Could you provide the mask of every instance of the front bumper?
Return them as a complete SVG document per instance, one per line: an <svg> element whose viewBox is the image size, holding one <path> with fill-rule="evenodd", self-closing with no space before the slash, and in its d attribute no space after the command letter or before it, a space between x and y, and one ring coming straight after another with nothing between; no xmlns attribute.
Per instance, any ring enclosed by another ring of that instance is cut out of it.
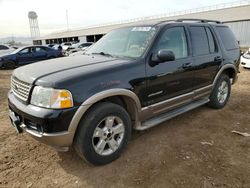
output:
<svg viewBox="0 0 250 188"><path fill-rule="evenodd" d="M52 146L57 147L67 147L71 145L73 140L74 134L68 131L68 127L77 109L77 107L61 110L57 110L47 109L25 104L20 101L16 98L12 92L9 92L8 97L10 115L10 119L13 125L19 133L20 132L24 131L28 133L34 138L39 141Z"/></svg>

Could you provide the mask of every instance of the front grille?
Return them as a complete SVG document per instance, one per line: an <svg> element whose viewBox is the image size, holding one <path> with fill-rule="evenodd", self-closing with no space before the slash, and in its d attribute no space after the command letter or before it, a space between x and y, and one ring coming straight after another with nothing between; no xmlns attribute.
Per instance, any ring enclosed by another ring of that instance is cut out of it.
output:
<svg viewBox="0 0 250 188"><path fill-rule="evenodd" d="M15 96L26 102L28 99L31 87L31 85L25 82L20 80L15 77L12 77L11 80L11 88Z"/></svg>

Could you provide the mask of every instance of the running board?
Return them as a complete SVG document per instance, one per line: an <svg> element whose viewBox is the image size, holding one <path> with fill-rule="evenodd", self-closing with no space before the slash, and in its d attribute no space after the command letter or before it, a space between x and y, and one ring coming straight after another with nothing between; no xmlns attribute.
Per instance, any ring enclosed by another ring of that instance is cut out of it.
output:
<svg viewBox="0 0 250 188"><path fill-rule="evenodd" d="M137 127L136 130L144 130L155 126L159 124L177 116L191 110L203 105L209 102L209 99L206 98L206 99L199 100L191 103L180 108L178 108L169 112L166 113L152 118L142 123L141 126Z"/></svg>

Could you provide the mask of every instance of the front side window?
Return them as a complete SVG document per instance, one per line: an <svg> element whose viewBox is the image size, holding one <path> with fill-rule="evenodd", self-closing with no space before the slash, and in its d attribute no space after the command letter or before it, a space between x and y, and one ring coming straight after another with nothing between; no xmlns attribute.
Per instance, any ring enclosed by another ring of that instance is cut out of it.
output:
<svg viewBox="0 0 250 188"><path fill-rule="evenodd" d="M187 46L187 42L185 32L184 27L174 27L166 30L161 37L156 47L156 51L163 50L167 50L171 51L175 54L175 58L178 59L183 58L188 56Z"/></svg>
<svg viewBox="0 0 250 188"><path fill-rule="evenodd" d="M30 49L28 48L26 48L22 50L18 53L25 54L30 53Z"/></svg>
<svg viewBox="0 0 250 188"><path fill-rule="evenodd" d="M87 54L103 53L113 55L111 56L123 57L138 58L142 56L148 47L150 43L150 42L155 34L157 29L154 27L130 27L128 28L123 28L112 31L103 37L95 44L91 47L89 49L86 53Z"/></svg>

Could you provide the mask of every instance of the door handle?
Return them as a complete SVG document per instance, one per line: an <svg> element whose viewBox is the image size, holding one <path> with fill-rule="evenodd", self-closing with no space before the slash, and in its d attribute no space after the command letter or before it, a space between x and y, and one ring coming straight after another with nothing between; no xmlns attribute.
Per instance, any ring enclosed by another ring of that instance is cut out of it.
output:
<svg viewBox="0 0 250 188"><path fill-rule="evenodd" d="M192 63L185 63L182 65L182 69L183 67L184 69L192 67Z"/></svg>
<svg viewBox="0 0 250 188"><path fill-rule="evenodd" d="M221 62L222 61L222 57L220 56L216 56L214 59L215 62Z"/></svg>

